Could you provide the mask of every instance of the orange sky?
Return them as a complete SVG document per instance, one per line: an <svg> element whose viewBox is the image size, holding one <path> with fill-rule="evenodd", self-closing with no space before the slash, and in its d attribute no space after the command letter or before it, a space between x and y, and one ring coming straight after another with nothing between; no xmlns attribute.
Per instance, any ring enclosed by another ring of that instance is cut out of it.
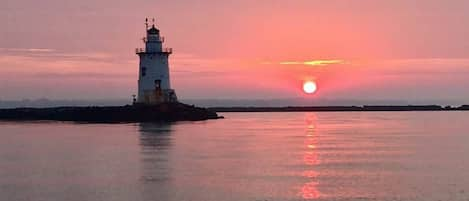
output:
<svg viewBox="0 0 469 201"><path fill-rule="evenodd" d="M249 99L303 97L317 98L380 99L448 99L464 101L469 99L467 92L469 69L469 26L469 2L462 0L392 0L358 0L354 1L336 0L325 1L313 0L297 0L281 1L271 0L255 1L241 0L233 2L209 0L192 0L158 1L89 0L75 1L43 0L40 4L32 0L2 0L0 9L0 50L0 99L44 98L59 99L82 99L127 98L136 93L138 58L134 53L134 48L142 46L140 38L144 35L144 19L148 16L155 16L169 47L175 48L170 63L172 82L180 98L226 98ZM302 83L307 80L315 80L320 88L316 94L307 97L302 91Z"/></svg>

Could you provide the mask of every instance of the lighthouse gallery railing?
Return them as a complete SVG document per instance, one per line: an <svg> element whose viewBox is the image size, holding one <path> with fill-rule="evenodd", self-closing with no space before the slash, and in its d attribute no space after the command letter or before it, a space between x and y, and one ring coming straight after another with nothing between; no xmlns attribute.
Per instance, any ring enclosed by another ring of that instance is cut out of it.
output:
<svg viewBox="0 0 469 201"><path fill-rule="evenodd" d="M136 48L136 54L147 53L159 53L168 54L172 54L173 50L173 48L163 48L160 52L154 51L147 51L143 48Z"/></svg>

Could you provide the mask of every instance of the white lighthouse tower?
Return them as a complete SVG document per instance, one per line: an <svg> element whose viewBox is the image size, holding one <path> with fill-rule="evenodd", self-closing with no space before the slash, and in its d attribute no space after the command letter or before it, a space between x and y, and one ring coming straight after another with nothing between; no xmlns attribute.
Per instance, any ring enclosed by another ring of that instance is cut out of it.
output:
<svg viewBox="0 0 469 201"><path fill-rule="evenodd" d="M139 68L138 91L137 104L156 104L168 102L177 102L177 97L175 91L171 88L168 58L172 53L172 48L163 48L164 39L160 34L160 30L155 27L154 18L151 28L148 24L148 19L146 19L146 36L143 40L145 44L145 48L137 48L136 53L140 59Z"/></svg>

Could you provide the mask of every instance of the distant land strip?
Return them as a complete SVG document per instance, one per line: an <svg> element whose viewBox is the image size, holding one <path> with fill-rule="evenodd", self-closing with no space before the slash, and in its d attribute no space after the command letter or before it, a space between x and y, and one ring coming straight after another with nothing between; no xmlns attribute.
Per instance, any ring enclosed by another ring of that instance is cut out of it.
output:
<svg viewBox="0 0 469 201"><path fill-rule="evenodd" d="M396 106L370 106L364 105L366 106L322 106L300 107L212 107L208 109L215 112L310 112L308 111L317 112L338 112L361 111L411 111L464 111L469 110L469 105L464 105L457 107L448 106L444 107L439 105L418 105Z"/></svg>

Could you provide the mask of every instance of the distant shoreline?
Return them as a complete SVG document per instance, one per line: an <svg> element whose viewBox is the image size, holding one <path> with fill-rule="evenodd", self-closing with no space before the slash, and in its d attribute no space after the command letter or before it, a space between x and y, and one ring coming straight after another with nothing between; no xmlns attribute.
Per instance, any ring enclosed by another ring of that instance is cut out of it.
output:
<svg viewBox="0 0 469 201"><path fill-rule="evenodd" d="M295 107L291 106L287 107L211 107L207 109L216 112L383 112L406 111L469 111L469 105L464 105L457 107L433 105L418 105L396 106L370 106L364 105L366 106L322 106L300 107Z"/></svg>

